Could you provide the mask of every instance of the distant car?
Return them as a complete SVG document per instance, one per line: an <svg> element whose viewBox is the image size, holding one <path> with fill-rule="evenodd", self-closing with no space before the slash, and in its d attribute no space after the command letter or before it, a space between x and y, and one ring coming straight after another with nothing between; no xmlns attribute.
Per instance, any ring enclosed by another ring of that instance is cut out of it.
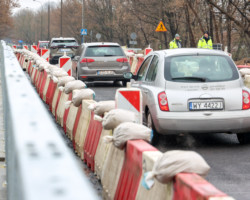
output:
<svg viewBox="0 0 250 200"><path fill-rule="evenodd" d="M64 52L66 52L66 55L72 58L74 58L76 54L76 52L79 46L77 40L74 38L65 38L62 37L58 38L52 38L49 46L50 50L50 63L53 64L57 64L60 57L64 55Z"/></svg>
<svg viewBox="0 0 250 200"><path fill-rule="evenodd" d="M38 41L37 50L37 54L41 56L41 49L48 49L49 41Z"/></svg>
<svg viewBox="0 0 250 200"><path fill-rule="evenodd" d="M183 48L181 49L155 51L147 56L141 66L137 74L127 73L123 77L132 78L131 85L142 90L143 100L143 108L147 126L152 128L154 133L153 140L156 144L160 134L197 133L203 134L218 133L237 133L237 138L242 145L250 142L250 90L246 88L236 66L230 57L222 51L201 49L187 49Z"/></svg>
<svg viewBox="0 0 250 200"><path fill-rule="evenodd" d="M130 72L130 66L127 58L122 48L118 43L99 42L97 43L84 43L81 47L81 55L78 59L76 71L76 75L77 79L87 81L104 80L118 81L122 81L124 86L129 81L123 77L123 73Z"/></svg>

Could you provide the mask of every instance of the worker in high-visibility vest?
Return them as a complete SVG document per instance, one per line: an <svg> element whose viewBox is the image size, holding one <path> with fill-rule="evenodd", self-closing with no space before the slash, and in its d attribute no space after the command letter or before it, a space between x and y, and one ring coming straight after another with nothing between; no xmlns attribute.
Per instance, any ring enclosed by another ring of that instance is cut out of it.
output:
<svg viewBox="0 0 250 200"><path fill-rule="evenodd" d="M178 34L176 34L174 40L172 40L169 44L170 49L181 48L181 44L180 35Z"/></svg>
<svg viewBox="0 0 250 200"><path fill-rule="evenodd" d="M200 48L213 49L213 45L211 37L209 35L208 31L205 31L203 37L199 39L198 46L198 48Z"/></svg>

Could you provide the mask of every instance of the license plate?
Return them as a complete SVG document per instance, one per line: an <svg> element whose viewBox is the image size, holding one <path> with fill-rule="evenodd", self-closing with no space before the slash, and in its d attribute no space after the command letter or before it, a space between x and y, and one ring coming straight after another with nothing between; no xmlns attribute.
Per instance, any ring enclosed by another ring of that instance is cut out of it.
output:
<svg viewBox="0 0 250 200"><path fill-rule="evenodd" d="M114 74L114 71L97 71L97 75L110 75Z"/></svg>
<svg viewBox="0 0 250 200"><path fill-rule="evenodd" d="M60 49L61 52L69 52L71 50L69 49Z"/></svg>
<svg viewBox="0 0 250 200"><path fill-rule="evenodd" d="M189 102L189 110L193 111L194 110L222 110L223 108L223 102L221 101L208 101L206 102Z"/></svg>

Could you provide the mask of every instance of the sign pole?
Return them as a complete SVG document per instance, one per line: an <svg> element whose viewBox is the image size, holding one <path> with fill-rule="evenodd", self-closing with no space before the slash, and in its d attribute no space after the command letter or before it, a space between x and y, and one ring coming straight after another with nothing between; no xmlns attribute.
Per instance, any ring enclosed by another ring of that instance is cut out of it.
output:
<svg viewBox="0 0 250 200"><path fill-rule="evenodd" d="M84 29L84 0L82 0L82 29ZM84 43L84 35L82 35L82 43Z"/></svg>

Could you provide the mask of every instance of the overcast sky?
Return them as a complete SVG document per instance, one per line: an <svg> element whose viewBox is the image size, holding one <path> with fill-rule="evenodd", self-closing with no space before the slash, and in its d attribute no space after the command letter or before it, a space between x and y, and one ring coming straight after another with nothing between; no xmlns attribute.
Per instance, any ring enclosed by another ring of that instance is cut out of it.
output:
<svg viewBox="0 0 250 200"><path fill-rule="evenodd" d="M42 4L46 3L50 0L42 0L37 0L37 2L32 0L19 0L20 7L19 8L15 8L13 11L13 13L17 12L18 10L23 9L25 8L34 10L34 11L40 8L41 6L41 4L42 2ZM51 0L49 1L51 2L53 2L57 3L61 1L59 0ZM40 4L39 2L40 2L41 2Z"/></svg>

